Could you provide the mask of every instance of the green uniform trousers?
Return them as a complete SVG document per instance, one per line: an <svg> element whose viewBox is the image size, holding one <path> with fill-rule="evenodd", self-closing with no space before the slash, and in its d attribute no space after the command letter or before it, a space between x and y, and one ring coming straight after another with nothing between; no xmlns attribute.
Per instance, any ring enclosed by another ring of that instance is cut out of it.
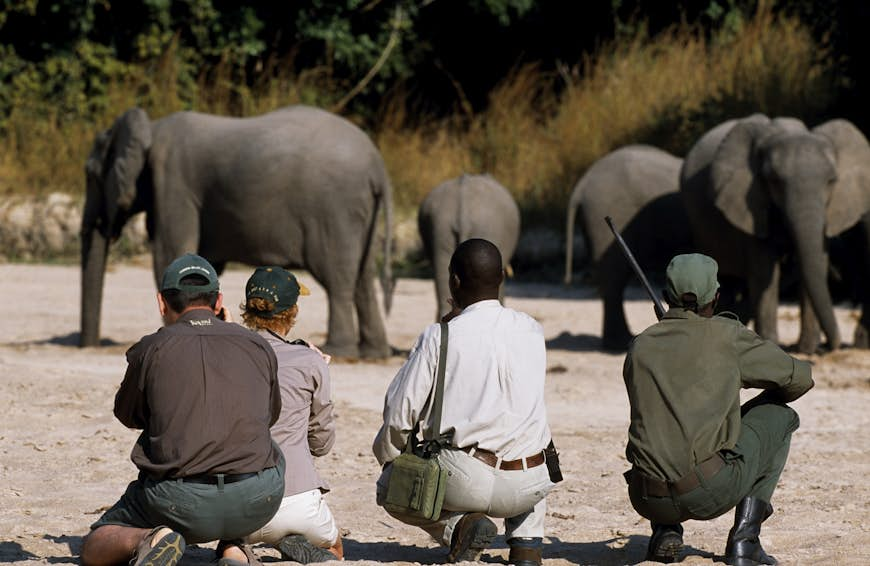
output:
<svg viewBox="0 0 870 566"><path fill-rule="evenodd" d="M140 478L130 483L122 498L91 526L92 530L105 525L117 525L149 529L161 525L165 525L182 534L187 543L197 543L215 540L239 539L264 526L278 510L283 495L285 462L282 456L277 466L267 469L248 479L232 483L207 484L191 483L175 479L155 481L141 473Z"/></svg>
<svg viewBox="0 0 870 566"><path fill-rule="evenodd" d="M643 492L643 482L629 482L629 496L635 510L654 524L677 524L689 519L706 520L720 516L736 506L744 498L750 496L769 502L786 462L792 433L799 425L799 417L794 410L783 404L766 402L756 398L746 403L741 409L741 430L737 444L732 450L724 450L720 453L727 464L709 479L696 471L700 483L698 487L686 493L662 497L649 496Z"/></svg>

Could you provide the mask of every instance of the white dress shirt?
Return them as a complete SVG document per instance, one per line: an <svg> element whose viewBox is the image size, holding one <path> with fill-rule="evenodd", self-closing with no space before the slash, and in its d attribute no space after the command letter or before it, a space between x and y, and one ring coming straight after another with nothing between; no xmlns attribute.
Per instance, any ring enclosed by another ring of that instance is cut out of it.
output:
<svg viewBox="0 0 870 566"><path fill-rule="evenodd" d="M542 328L538 322L526 314L504 307L496 300L484 300L471 305L450 321L441 427L441 433L452 435L452 446L459 448L474 447L491 451L504 460L513 460L534 455L544 449L551 439L544 401L544 382L546 370L546 352ZM382 426L373 443L374 454L381 464L391 461L400 454L415 423L422 420L424 431L431 428L431 409L429 400L434 388L441 336L440 324L434 324L427 327L417 340L406 362L392 381L386 394Z"/></svg>

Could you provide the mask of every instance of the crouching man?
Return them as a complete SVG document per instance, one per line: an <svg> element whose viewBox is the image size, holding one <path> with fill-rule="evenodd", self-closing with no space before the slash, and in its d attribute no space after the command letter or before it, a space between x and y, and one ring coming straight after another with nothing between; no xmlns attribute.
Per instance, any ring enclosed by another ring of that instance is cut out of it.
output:
<svg viewBox="0 0 870 566"><path fill-rule="evenodd" d="M86 566L126 563L171 566L180 561L187 543L219 540L217 556L219 566L259 564L241 538L265 525L280 507L284 488L284 458L272 440L269 427L280 417L281 399L277 377L278 364L272 348L262 337L236 324L225 322L215 315L223 310L217 274L206 259L190 253L175 260L165 270L157 301L165 326L132 346L127 353L128 368L115 398L114 412L121 424L142 430L130 457L139 470L139 478L131 482L120 500L95 523L85 539L80 558Z"/></svg>
<svg viewBox="0 0 870 566"><path fill-rule="evenodd" d="M443 509L439 517L431 521L393 513L397 520L420 527L449 549L447 559L452 562L476 560L497 534L497 527L487 516L505 518L505 537L510 548L510 563L522 566L541 565L547 495L553 486L543 452L551 441L544 400L546 361L545 344L541 326L526 314L503 307L497 299L504 276L500 251L487 240L471 239L458 245L449 265L449 283L454 310L444 317L449 325L440 429L432 432L433 413L429 399L435 383L441 342L441 325L431 325L420 335L408 358L391 383L386 394L382 426L374 441L373 452L384 469L377 483L377 502L383 506L392 462L401 453L418 422L422 432L450 440L437 456L441 466L448 471Z"/></svg>
<svg viewBox="0 0 870 566"><path fill-rule="evenodd" d="M759 540L761 525L772 513L771 499L788 455L791 435L800 425L797 413L785 404L799 398L814 386L809 363L794 358L728 316L712 315L718 299L717 262L701 253L675 256L667 267L665 297L670 307L660 322L648 328L633 341L624 363L624 377L631 408L626 455L633 468L626 473L630 499L636 512L651 521L652 532L646 559L668 563L678 560L683 544L681 523L689 519L704 520L715 518L736 507L734 524L729 533L725 551L726 563L741 566L777 564L774 558L766 554ZM765 391L740 407L740 388L757 388Z"/></svg>

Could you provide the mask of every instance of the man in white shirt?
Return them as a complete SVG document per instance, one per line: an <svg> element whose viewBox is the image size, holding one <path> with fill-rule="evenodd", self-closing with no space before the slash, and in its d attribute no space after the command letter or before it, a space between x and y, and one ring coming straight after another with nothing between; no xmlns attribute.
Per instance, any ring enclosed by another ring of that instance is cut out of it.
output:
<svg viewBox="0 0 870 566"><path fill-rule="evenodd" d="M503 307L497 299L504 276L501 255L493 244L483 239L471 239L459 244L451 259L449 272L453 311L443 318L450 321L441 424L438 434L451 438L450 445L438 455L439 462L448 473L443 509L438 520L430 521L394 514L395 519L424 528L433 538L449 548L448 561L475 561L497 534L497 527L486 515L505 518L505 537L510 547L510 564L533 566L541 564L546 498L553 485L547 467L559 468L556 460L545 466L544 450L551 441L544 402L546 355L542 326L528 315ZM378 503L382 505L392 462L401 452L417 422L425 433L432 425L432 409L428 401L435 382L441 335L440 325L434 323L424 330L386 393L383 424L374 441L372 450L384 469L377 485Z"/></svg>

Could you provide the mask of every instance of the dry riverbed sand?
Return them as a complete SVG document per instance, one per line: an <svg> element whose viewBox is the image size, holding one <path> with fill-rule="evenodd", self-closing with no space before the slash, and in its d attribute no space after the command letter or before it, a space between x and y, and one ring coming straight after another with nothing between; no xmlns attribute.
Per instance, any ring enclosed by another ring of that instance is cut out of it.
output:
<svg viewBox="0 0 870 566"><path fill-rule="evenodd" d="M0 333L0 563L76 563L82 537L99 514L116 500L136 473L128 455L137 435L112 417L113 396L125 369L124 352L135 340L159 327L150 268L138 265L115 266L106 276L102 348L77 349L79 272L75 266L0 265L0 295L4 297ZM628 467L623 453L629 411L621 377L623 356L597 351L601 306L589 289L511 282L507 289L507 306L526 311L542 323L548 343L547 402L550 422L561 456L565 479L549 497L544 563L620 565L643 562L649 526L631 510L621 473ZM775 513L765 525L761 536L767 550L785 564L870 565L870 352L846 349L824 356L811 356L817 387L794 404L803 422L793 439L791 455L774 500ZM441 563L445 554L421 531L396 522L374 504L374 485L379 469L369 447L379 425L384 391L403 360L401 353L381 363L336 361L331 365L338 420L336 446L317 463L334 488L327 498L345 536L346 561L356 563ZM393 310L387 322L390 342L398 350L408 350L436 310L431 282L404 278L398 282ZM684 563L695 565L721 563L731 514L713 521L686 523ZM300 322L293 334L320 343L325 339L326 304L323 292L304 272L300 278L313 292L300 300ZM652 308L637 289L631 291L627 308L631 325L636 332L653 322ZM231 270L221 279L228 306L240 303L248 270ZM787 304L780 309L780 332L784 344L797 341L797 308ZM211 563L213 544L190 547L181 563L192 566ZM482 558L483 563L505 563L508 551L502 536ZM837 310L844 337L851 337L856 312L846 307ZM260 546L256 550L266 564L281 560L276 551Z"/></svg>

